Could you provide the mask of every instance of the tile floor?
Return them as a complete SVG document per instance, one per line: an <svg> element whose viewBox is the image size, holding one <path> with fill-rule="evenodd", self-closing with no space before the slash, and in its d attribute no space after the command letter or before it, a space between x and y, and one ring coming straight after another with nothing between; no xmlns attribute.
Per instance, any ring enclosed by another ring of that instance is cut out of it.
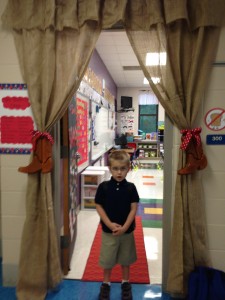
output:
<svg viewBox="0 0 225 300"><path fill-rule="evenodd" d="M90 249L92 244L99 220L99 218L95 210L82 210L78 215L78 219L77 238L71 262L71 269L67 276L64 277L67 279L75 279L80 280L82 277ZM130 171L127 176L127 180L134 182L137 188L140 198L157 199L163 199L163 170L147 169L139 169L134 171ZM146 255L147 257L151 284L162 284L162 228L143 228L146 251Z"/></svg>

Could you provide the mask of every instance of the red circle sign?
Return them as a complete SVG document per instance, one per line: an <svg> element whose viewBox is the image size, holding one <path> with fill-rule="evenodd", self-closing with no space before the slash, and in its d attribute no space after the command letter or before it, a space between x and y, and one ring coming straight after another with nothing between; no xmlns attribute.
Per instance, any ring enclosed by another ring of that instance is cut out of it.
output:
<svg viewBox="0 0 225 300"><path fill-rule="evenodd" d="M225 128L225 109L221 108L214 108L207 112L207 113L205 117L205 123L207 127L208 128L213 131L217 131L221 130Z"/></svg>

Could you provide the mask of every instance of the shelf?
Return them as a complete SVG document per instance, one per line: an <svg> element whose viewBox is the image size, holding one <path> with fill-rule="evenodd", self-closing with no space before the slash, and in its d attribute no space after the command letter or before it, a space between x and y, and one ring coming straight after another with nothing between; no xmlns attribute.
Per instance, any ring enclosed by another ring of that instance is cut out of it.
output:
<svg viewBox="0 0 225 300"><path fill-rule="evenodd" d="M100 183L105 180L105 176L106 172L102 170L101 171L97 170L86 170L81 173L81 209L95 209L95 196L97 188Z"/></svg>
<svg viewBox="0 0 225 300"><path fill-rule="evenodd" d="M86 209L94 209L96 208L94 198L91 199L86 197L82 199L83 205L83 207L81 208Z"/></svg>
<svg viewBox="0 0 225 300"><path fill-rule="evenodd" d="M137 160L160 160L160 157L138 157Z"/></svg>
<svg viewBox="0 0 225 300"><path fill-rule="evenodd" d="M156 140L144 140L136 142L137 146L137 150L139 150L139 159L153 160L158 159L160 152L160 145L158 141Z"/></svg>

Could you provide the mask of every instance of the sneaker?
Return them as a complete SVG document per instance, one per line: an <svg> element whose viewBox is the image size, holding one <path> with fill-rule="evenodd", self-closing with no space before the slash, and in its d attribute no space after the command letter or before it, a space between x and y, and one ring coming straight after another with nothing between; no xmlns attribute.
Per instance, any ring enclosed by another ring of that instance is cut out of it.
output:
<svg viewBox="0 0 225 300"><path fill-rule="evenodd" d="M106 283L102 283L100 290L99 299L100 300L108 300L110 299L109 295L110 297L110 286Z"/></svg>
<svg viewBox="0 0 225 300"><path fill-rule="evenodd" d="M125 282L121 284L122 293L121 298L123 300L132 300L132 293L131 284L129 282Z"/></svg>

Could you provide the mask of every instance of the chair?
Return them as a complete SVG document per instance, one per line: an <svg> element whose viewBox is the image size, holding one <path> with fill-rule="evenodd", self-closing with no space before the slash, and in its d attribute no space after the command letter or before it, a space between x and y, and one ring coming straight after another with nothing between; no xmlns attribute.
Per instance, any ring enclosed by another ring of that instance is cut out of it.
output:
<svg viewBox="0 0 225 300"><path fill-rule="evenodd" d="M136 158L137 144L132 142L128 142L127 145L129 148L133 148L134 149L134 153L130 154L131 168L132 169L134 168L134 164L133 160Z"/></svg>

